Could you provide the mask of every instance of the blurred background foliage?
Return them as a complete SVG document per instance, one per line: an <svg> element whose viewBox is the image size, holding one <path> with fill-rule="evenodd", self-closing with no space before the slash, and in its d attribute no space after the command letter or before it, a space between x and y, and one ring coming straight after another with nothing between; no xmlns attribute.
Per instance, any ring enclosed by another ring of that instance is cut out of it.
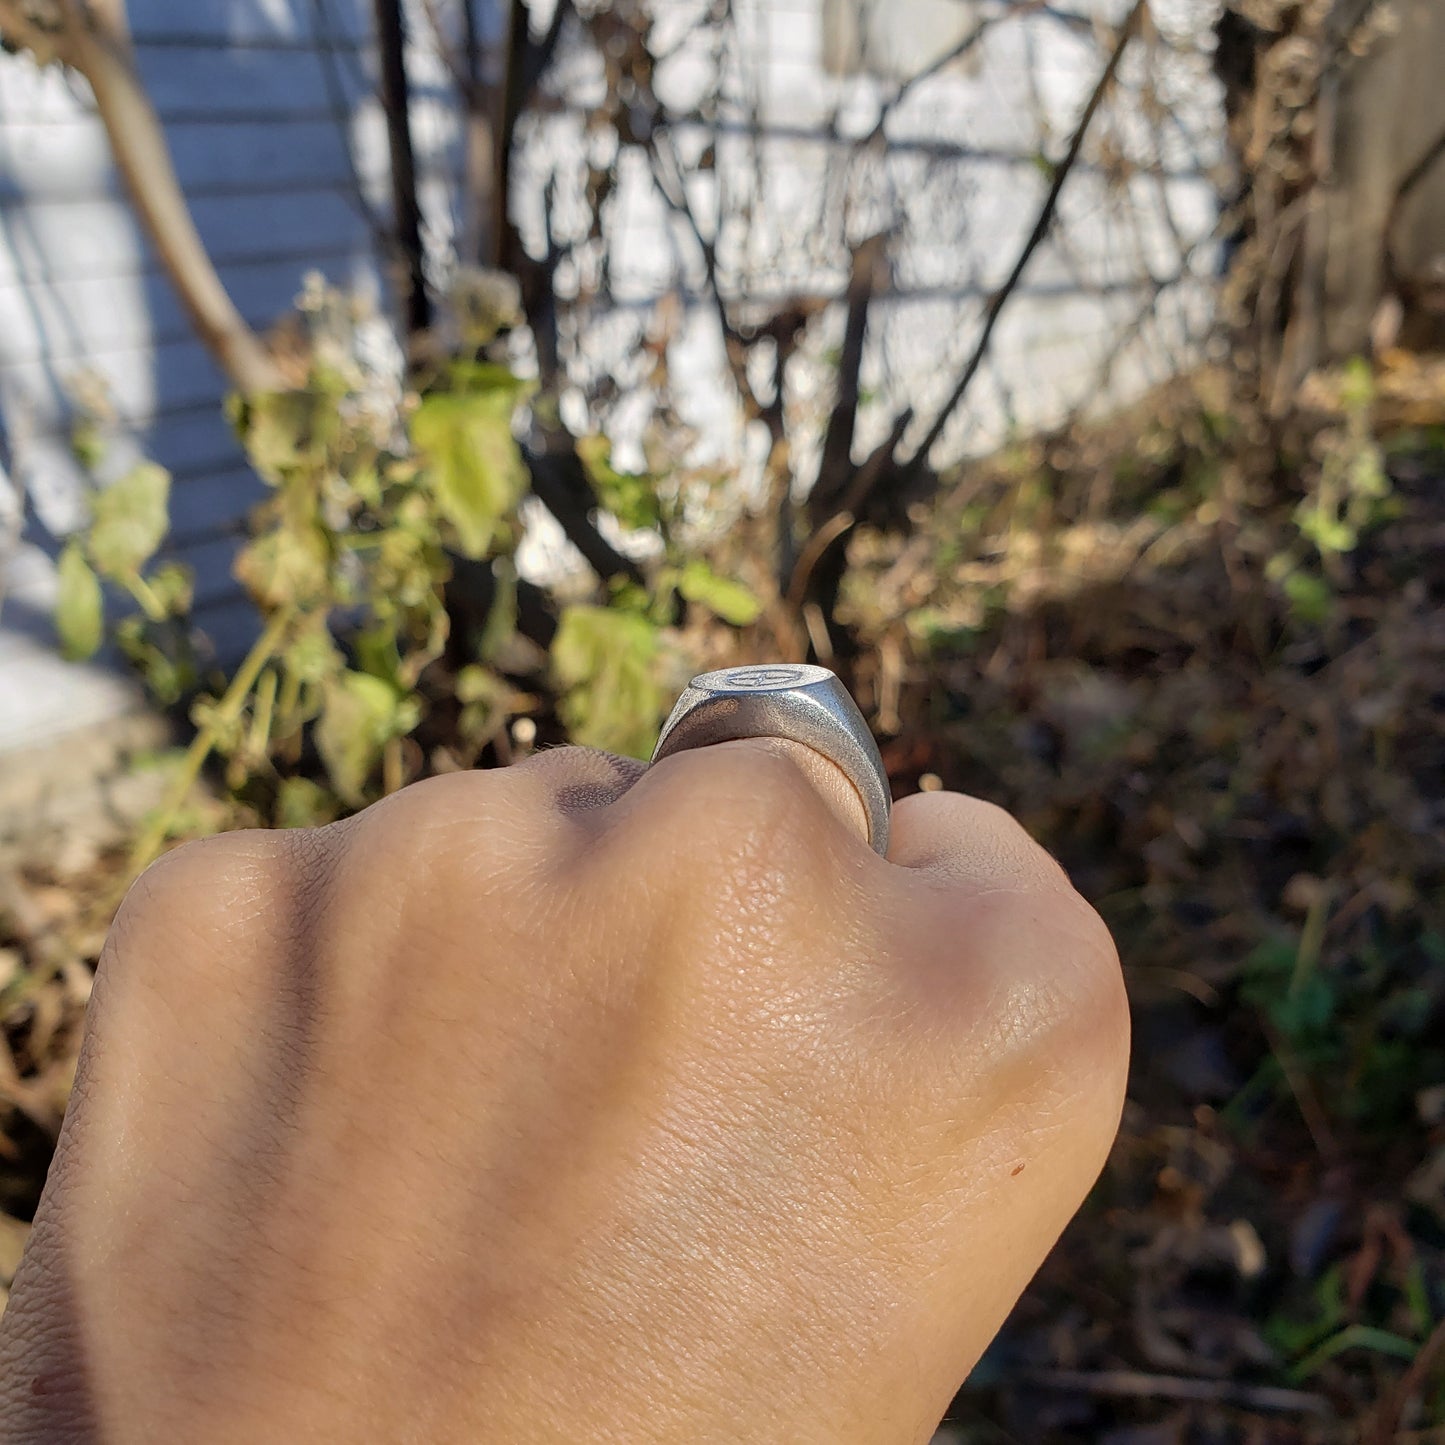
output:
<svg viewBox="0 0 1445 1445"><path fill-rule="evenodd" d="M1387 6L1238 4L1218 21L1240 194L1214 232L1229 260L1208 342L1178 374L1123 406L1081 405L968 461L933 466L934 442L969 405L994 324L1043 239L1127 50L1159 40L1144 2L1100 33L1098 83L1048 181L1035 227L983 311L979 344L932 416L870 388L862 347L892 234L855 198L831 220L842 324L825 333L808 298L750 310L718 280L726 216L706 217L689 187L716 157L681 153L653 84L660 21L644 3L566 5L542 32L521 24L500 79L466 92L499 157L481 200L477 258L427 280L397 196L398 320L390 349L368 343L378 317L317 277L268 337L215 333L236 388L228 416L267 492L235 564L260 620L246 656L220 667L192 613L192 577L165 553L170 477L148 461L93 495L91 520L61 552L57 628L68 656L89 657L111 639L176 726L179 748L136 762L163 775L159 803L120 846L72 865L34 855L0 880L0 1280L13 1268L63 1111L90 975L118 892L165 845L210 829L326 822L430 773L501 764L568 740L646 757L669 702L693 671L759 658L813 658L840 672L876 726L895 790L963 788L1008 806L1062 861L1119 939L1136 1012L1136 1061L1124 1129L1104 1180L953 1407L952 1440L1174 1445L1445 1441L1445 364L1430 352L1431 293L1385 275L1366 346L1336 346L1309 268L1320 168L1311 147L1344 67L1390 39ZM629 377L593 375L569 328L567 268L605 267L606 203L624 152L642 158L691 237L739 408L767 439L754 485L743 495L683 421L671 386L666 309L638 334ZM583 222L527 248L507 216L508 155L548 74L582 49L606 72L576 180ZM96 62L65 7L0 5L4 40L85 75ZM531 502L544 505L587 564L540 586L517 567ZM642 393L648 415L619 460L619 416ZM80 424L76 455L97 465L101 429ZM170 260L177 287L197 284L193 255ZM811 354L812 389L784 381ZM1401 195L1427 173L1404 159ZM725 4L698 23L725 29Z"/></svg>

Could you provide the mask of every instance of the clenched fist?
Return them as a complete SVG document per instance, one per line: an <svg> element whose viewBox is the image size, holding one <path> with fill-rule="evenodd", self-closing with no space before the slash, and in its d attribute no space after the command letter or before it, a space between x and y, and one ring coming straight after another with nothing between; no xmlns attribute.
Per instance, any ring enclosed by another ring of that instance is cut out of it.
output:
<svg viewBox="0 0 1445 1445"><path fill-rule="evenodd" d="M649 769L598 753L560 749L512 769L445 777L410 787L352 819L323 829L225 835L172 852L143 876L124 903L100 963L74 1099L0 1337L0 1441L129 1442L887 1442L923 1441L1097 1174L1117 1126L1127 1054L1127 1010L1110 936L1051 860L1000 810L960 795L926 794L897 804L888 861L866 847L857 799L828 762L795 744L750 740L679 754Z"/></svg>

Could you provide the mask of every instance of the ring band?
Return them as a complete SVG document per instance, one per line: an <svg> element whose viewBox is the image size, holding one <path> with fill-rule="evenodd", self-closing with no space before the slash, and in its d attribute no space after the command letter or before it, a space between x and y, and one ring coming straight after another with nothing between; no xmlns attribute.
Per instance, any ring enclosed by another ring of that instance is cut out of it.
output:
<svg viewBox="0 0 1445 1445"><path fill-rule="evenodd" d="M801 664L770 664L717 670L696 676L680 696L659 737L651 762L681 751L744 738L773 737L800 743L832 761L850 781L864 806L871 846L884 857L888 848L891 801L887 776L876 742L854 700L838 678L826 668Z"/></svg>

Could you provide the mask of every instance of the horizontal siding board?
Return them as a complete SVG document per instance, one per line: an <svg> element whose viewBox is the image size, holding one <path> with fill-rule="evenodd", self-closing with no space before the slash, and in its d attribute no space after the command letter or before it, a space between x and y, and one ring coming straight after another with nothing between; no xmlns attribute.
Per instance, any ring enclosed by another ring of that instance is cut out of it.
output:
<svg viewBox="0 0 1445 1445"><path fill-rule="evenodd" d="M162 555L168 559L186 563L194 571L194 599L201 606L243 595L242 590L231 573L238 545L237 538L220 537L178 548L172 538L163 546Z"/></svg>
<svg viewBox="0 0 1445 1445"><path fill-rule="evenodd" d="M176 417L162 419L142 429L146 450L174 473L181 476L199 475L236 465L240 456L239 443L218 399L214 409L188 412Z"/></svg>
<svg viewBox="0 0 1445 1445"><path fill-rule="evenodd" d="M225 380L203 346L191 339L158 347L119 351L96 356L87 370L93 372L119 414L126 417L145 417L152 412L162 397L171 405L219 399L227 391ZM7 398L24 397L24 409L38 411L41 421L55 419L60 406L51 400L48 413L44 409L67 370L74 372L81 369L31 361L0 370L0 394Z"/></svg>
<svg viewBox="0 0 1445 1445"><path fill-rule="evenodd" d="M0 217L0 286L124 273L143 267L154 268L160 263L123 205L104 198L33 204L8 209ZM370 248L370 230L348 197L329 191L303 194L196 199L191 208L198 230L220 266L254 260L264 254L329 251L352 243L360 252Z"/></svg>
<svg viewBox="0 0 1445 1445"><path fill-rule="evenodd" d="M190 539L201 537L213 538L229 530L235 537L243 534L247 513L266 496L266 488L246 466L242 465L187 481L179 481L172 487L171 518L174 536L188 555Z"/></svg>
<svg viewBox="0 0 1445 1445"><path fill-rule="evenodd" d="M251 270L275 270L298 278L292 290L299 290L300 279L310 270L317 270L342 282L355 281L375 271L375 263L369 249L348 238L331 245L271 250L263 242L251 255L212 257L223 283L243 285L244 273ZM93 284L108 287L134 283L170 286L157 257L145 255L127 265L125 256L99 257L96 265L70 276L10 272L0 287L0 308L11 307L44 287L59 290L75 284ZM0 268L4 268L5 252L0 244Z"/></svg>
<svg viewBox="0 0 1445 1445"><path fill-rule="evenodd" d="M273 39L314 40L318 33L334 33L357 41L369 33L370 7L364 0L260 0L128 0L128 13L133 37L139 45L152 36L182 33L216 45ZM325 17L325 27L317 27L318 12Z"/></svg>
<svg viewBox="0 0 1445 1445"><path fill-rule="evenodd" d="M148 368L156 356L194 342L194 330L188 325L177 325L153 336L141 336L106 345L49 348L44 354L0 359L0 383L14 387L27 385L27 379L38 374L48 375L60 383L70 376L81 376L90 370L102 375L112 370ZM254 331L263 331L269 318L252 317L249 323ZM125 410L117 413L129 419L141 414Z"/></svg>
<svg viewBox="0 0 1445 1445"><path fill-rule="evenodd" d="M169 128L167 136L178 177L188 197L233 184L282 188L304 181L316 185L338 184L350 179L344 128L329 119L275 126L246 123L213 126L176 125ZM68 199L87 193L123 196L112 165L108 141L100 125L86 117L68 128L23 122L0 125L0 204L19 199Z"/></svg>
<svg viewBox="0 0 1445 1445"><path fill-rule="evenodd" d="M258 612L243 595L239 593L196 608L193 618L194 624L210 643L218 660L225 666L234 665L246 652L260 633L261 623Z"/></svg>
<svg viewBox="0 0 1445 1445"><path fill-rule="evenodd" d="M152 103L163 118L171 108L194 108L200 103L219 116L239 107L251 110L292 106L301 95L324 101L329 99L320 55L313 50L264 53L207 46L179 52L170 49L137 51L137 62ZM336 76L351 103L367 94L351 66L337 65Z"/></svg>
<svg viewBox="0 0 1445 1445"><path fill-rule="evenodd" d="M0 368L47 357L56 362L78 362L93 354L158 345L185 339L194 334L188 317L165 277L134 271L116 278L91 278L0 287L0 313L6 324L0 332ZM262 330L290 309L309 270L329 270L326 264L310 265L294 261L222 268L221 277L239 311Z"/></svg>
<svg viewBox="0 0 1445 1445"><path fill-rule="evenodd" d="M358 48L371 44L372 10L367 0L283 0L279 3L239 3L233 0L129 0L131 32L137 46L222 45L237 48L281 49L327 44ZM418 50L435 48L425 5L418 0L408 0L404 7L410 40ZM483 38L500 33L500 10L498 0L470 0ZM444 18L451 18L452 5L441 5Z"/></svg>
<svg viewBox="0 0 1445 1445"><path fill-rule="evenodd" d="M137 63L155 109L164 123L195 117L217 121L256 115L290 115L304 109L322 117L330 114L338 95L349 109L373 98L376 93L373 71L355 55L327 54L311 48L269 52L221 49L207 45L188 47L137 48ZM94 116L94 102L84 81L51 68L38 69L25 57L0 53L0 124L12 120L61 126L80 116ZM433 57L421 54L409 69L417 71L412 91L415 99L455 103L449 72Z"/></svg>
<svg viewBox="0 0 1445 1445"><path fill-rule="evenodd" d="M123 446L126 456L136 453L160 462L179 479L208 477L224 470L234 470L243 461L240 445L223 411L222 398L209 396L200 406L137 425L118 420L100 425L95 432L99 446L107 452ZM26 441L33 443L44 437L65 445L69 434L64 423L51 423L34 429Z"/></svg>

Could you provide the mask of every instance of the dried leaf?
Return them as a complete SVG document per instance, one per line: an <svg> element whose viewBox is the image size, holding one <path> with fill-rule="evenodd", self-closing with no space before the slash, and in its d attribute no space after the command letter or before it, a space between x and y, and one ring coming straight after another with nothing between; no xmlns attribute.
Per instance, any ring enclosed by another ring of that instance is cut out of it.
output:
<svg viewBox="0 0 1445 1445"><path fill-rule="evenodd" d="M155 463L142 463L110 486L97 493L93 502L93 517L87 540L91 560L101 574L119 580L138 572L160 546L169 525L168 502L171 475Z"/></svg>

